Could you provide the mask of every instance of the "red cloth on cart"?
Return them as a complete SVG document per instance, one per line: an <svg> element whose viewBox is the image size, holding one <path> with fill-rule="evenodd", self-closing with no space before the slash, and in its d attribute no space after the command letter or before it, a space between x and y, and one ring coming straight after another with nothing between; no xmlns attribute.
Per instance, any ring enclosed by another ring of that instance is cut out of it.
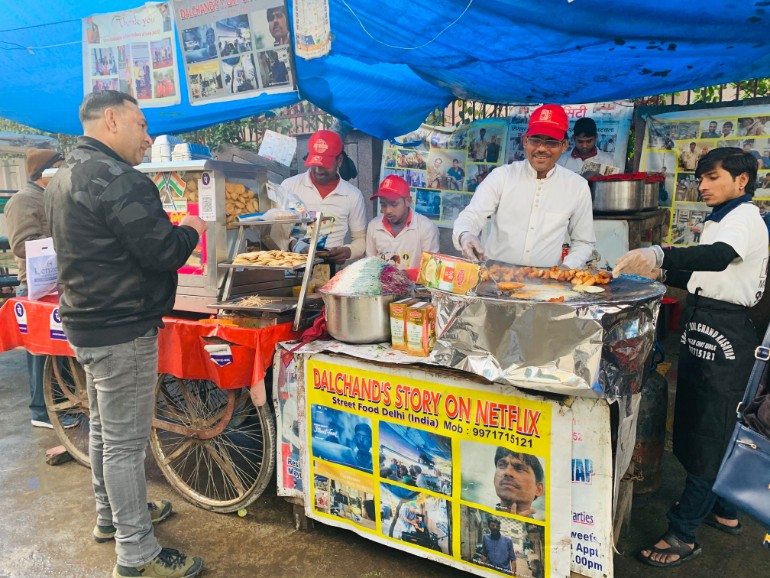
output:
<svg viewBox="0 0 770 578"><path fill-rule="evenodd" d="M224 389L243 387L260 383L272 361L273 354L277 343L298 338L298 334L293 331L290 323L255 329L207 323L172 317L163 317L165 327L159 331L159 354L158 373L167 373L183 379L208 379ZM18 347L22 347L35 354L74 356L74 352L61 334L58 316L58 296L49 296L35 302L24 298L9 299L0 309L0 351L5 351ZM209 343L229 343L233 361L221 365L216 363L203 347ZM26 324L26 332L21 331Z"/></svg>

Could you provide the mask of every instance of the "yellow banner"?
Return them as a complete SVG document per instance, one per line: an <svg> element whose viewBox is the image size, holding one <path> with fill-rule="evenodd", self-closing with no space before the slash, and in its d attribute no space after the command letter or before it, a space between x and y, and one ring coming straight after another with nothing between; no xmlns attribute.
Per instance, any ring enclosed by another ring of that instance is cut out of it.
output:
<svg viewBox="0 0 770 578"><path fill-rule="evenodd" d="M551 466L554 404L523 396L503 394L481 388L464 388L441 380L440 374L342 361L332 362L310 358L305 367L310 475L308 479L313 514L399 547L412 547L453 562L455 566L483 567L495 574L527 576L540 565L548 576L548 522L552 481Z"/></svg>

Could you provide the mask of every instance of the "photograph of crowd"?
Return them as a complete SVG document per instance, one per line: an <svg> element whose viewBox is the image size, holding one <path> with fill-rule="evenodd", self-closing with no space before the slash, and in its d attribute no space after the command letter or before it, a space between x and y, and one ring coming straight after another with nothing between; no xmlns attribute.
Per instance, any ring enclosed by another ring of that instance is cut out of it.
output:
<svg viewBox="0 0 770 578"><path fill-rule="evenodd" d="M317 458L330 462L340 464L371 473L372 469L372 431L370 419L334 409L324 406L313 404L311 410L311 428L312 454Z"/></svg>
<svg viewBox="0 0 770 578"><path fill-rule="evenodd" d="M380 449L379 455L380 465L380 475L382 479L397 481L403 484L451 496L452 492L452 462L450 438L419 429L380 421L379 437Z"/></svg>
<svg viewBox="0 0 770 578"><path fill-rule="evenodd" d="M546 486L544 459L533 455L516 451L509 448L467 441L461 441L461 498L465 501L472 502L499 511L539 520L545 520L546 500L545 490Z"/></svg>
<svg viewBox="0 0 770 578"><path fill-rule="evenodd" d="M526 578L541 578L545 577L544 527L519 521L462 505L460 509L461 527L461 558L466 561L504 574Z"/></svg>
<svg viewBox="0 0 770 578"><path fill-rule="evenodd" d="M441 202L441 193L438 191L422 189L417 189L416 193L415 208L416 212L422 214L428 218L434 220L440 220Z"/></svg>
<svg viewBox="0 0 770 578"><path fill-rule="evenodd" d="M356 524L372 531L376 531L375 503L372 488L358 487L340 480L316 474L314 480L315 510L329 514L339 518L351 521Z"/></svg>
<svg viewBox="0 0 770 578"><path fill-rule="evenodd" d="M247 52L251 52L253 47L251 39L251 33L249 25L249 20L246 14L236 16L216 21L215 28L216 39L219 56L226 57Z"/></svg>
<svg viewBox="0 0 770 578"><path fill-rule="evenodd" d="M452 555L451 524L451 506L449 501L386 483L380 483L380 503L381 531L383 535L431 550Z"/></svg>

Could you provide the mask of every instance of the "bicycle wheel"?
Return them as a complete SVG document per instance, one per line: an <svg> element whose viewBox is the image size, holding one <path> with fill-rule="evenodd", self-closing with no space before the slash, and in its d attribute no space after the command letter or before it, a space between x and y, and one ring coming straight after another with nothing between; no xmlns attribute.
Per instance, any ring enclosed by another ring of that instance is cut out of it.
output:
<svg viewBox="0 0 770 578"><path fill-rule="evenodd" d="M186 499L202 508L221 513L233 512L245 507L258 498L268 485L275 465L275 421L268 405L255 408L251 400L248 389L222 390L212 381L179 379L167 374L161 374L157 382L155 416L150 437L150 445L159 467L170 484Z"/></svg>
<svg viewBox="0 0 770 578"><path fill-rule="evenodd" d="M75 358L64 356L47 356L45 363L43 375L44 397L49 417L55 432L66 449L75 460L86 467L90 467L89 449L90 416L85 373L82 367Z"/></svg>

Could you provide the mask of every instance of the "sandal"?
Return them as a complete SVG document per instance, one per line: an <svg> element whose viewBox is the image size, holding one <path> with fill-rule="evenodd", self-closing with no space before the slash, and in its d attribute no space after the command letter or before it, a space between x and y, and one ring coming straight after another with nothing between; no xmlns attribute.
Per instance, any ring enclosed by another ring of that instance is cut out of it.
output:
<svg viewBox="0 0 770 578"><path fill-rule="evenodd" d="M659 548L653 545L642 550L650 550L650 556L654 553L661 554L678 555L679 558L670 562L660 562L643 555L641 549L637 556L640 561L648 565L656 567L675 567L697 556L701 553L701 547L696 543L691 547L676 537L673 533L669 531L664 534L658 541L664 541L670 546L667 548Z"/></svg>
<svg viewBox="0 0 770 578"><path fill-rule="evenodd" d="M715 514L711 511L704 521L705 524L728 534L733 535L738 535L742 533L743 527L739 520L737 526L729 526L718 521Z"/></svg>

